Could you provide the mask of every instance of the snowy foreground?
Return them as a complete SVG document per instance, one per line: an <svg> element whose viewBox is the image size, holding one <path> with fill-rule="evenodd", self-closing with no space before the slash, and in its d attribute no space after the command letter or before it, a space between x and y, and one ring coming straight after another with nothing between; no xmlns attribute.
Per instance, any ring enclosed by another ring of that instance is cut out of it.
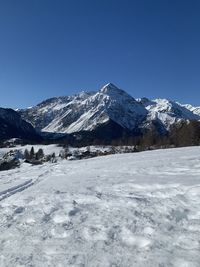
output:
<svg viewBox="0 0 200 267"><path fill-rule="evenodd" d="M47 163L39 166L31 166L24 163L21 168L0 173L0 266L27 266L39 266L44 267L48 266L111 267L165 267L169 266L184 267L200 267L200 147L172 149L129 154L113 155L78 161L68 161L64 160L54 164Z"/></svg>

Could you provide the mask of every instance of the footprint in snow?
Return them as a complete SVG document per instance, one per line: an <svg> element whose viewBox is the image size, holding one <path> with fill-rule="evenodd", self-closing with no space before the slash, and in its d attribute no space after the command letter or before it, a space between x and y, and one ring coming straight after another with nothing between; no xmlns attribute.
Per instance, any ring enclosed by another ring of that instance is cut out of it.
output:
<svg viewBox="0 0 200 267"><path fill-rule="evenodd" d="M75 207L73 210L69 211L68 215L71 217L71 216L75 216L76 214L80 212L80 209Z"/></svg>
<svg viewBox="0 0 200 267"><path fill-rule="evenodd" d="M17 208L16 208L14 212L16 214L20 214L24 212L25 208L21 206Z"/></svg>

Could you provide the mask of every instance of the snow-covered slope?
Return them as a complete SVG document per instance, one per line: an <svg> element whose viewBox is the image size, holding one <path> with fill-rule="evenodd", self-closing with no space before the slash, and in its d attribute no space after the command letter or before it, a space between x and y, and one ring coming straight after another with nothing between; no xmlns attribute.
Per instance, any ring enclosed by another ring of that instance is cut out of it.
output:
<svg viewBox="0 0 200 267"><path fill-rule="evenodd" d="M200 196L200 147L162 150L120 155L114 155L79 161L70 162L65 160L55 164L47 164L40 166L32 166L24 164L21 168L0 173L0 266L5 267L26 266L49 267L73 267L109 267L113 266L126 267L199 267L200 259L200 214L199 210Z"/></svg>
<svg viewBox="0 0 200 267"><path fill-rule="evenodd" d="M22 116L40 130L50 132L71 133L81 131L89 131L93 130L98 126L103 124L111 120L124 128L131 130L139 125L146 116L147 112L145 108L132 97L112 84L107 84L102 89L97 92L87 93L83 93L70 97L62 97L50 99L32 108L22 111L21 112Z"/></svg>
<svg viewBox="0 0 200 267"><path fill-rule="evenodd" d="M200 107L195 107L189 104L184 104L186 105L181 105L186 108L195 114L199 116L200 116Z"/></svg>

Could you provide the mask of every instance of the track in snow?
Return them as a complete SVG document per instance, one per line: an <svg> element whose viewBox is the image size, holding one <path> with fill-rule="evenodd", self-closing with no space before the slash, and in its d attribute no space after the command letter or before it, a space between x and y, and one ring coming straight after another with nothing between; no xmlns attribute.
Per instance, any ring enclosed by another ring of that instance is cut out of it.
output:
<svg viewBox="0 0 200 267"><path fill-rule="evenodd" d="M34 183L31 178L30 180L26 181L23 183L16 186L12 187L0 192L0 201L12 195L22 191L29 187L33 185Z"/></svg>

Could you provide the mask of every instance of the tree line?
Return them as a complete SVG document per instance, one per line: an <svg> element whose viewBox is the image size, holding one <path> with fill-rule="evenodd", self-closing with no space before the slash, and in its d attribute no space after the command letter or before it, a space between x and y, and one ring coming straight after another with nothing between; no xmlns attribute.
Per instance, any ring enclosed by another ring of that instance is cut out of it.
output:
<svg viewBox="0 0 200 267"><path fill-rule="evenodd" d="M111 141L111 145L116 146L123 146L121 145L130 146L136 146L139 151L144 150L158 148L180 147L189 146L196 146L200 145L200 122L196 121L181 121L175 125L171 126L171 128L166 132L162 134L158 131L156 127L152 125L150 129L142 134L137 136L127 136L125 135L120 138ZM97 144L100 144L99 140L97 140Z"/></svg>

